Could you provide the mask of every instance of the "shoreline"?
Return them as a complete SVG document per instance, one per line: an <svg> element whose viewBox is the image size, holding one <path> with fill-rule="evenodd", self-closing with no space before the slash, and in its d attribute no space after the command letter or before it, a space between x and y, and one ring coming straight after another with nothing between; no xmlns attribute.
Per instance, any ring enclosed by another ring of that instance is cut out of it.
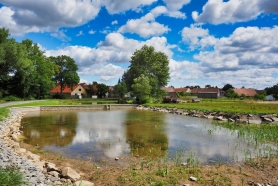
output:
<svg viewBox="0 0 278 186"><path fill-rule="evenodd" d="M26 181L31 185L37 185L41 186L48 185L64 185L62 184L71 185L78 185L81 183L76 180L80 179L80 175L75 171L73 170L77 175L71 177L69 176L62 176L62 169L59 169L52 163L44 161L40 161L40 156L36 155L25 149L20 148L20 142L15 142L20 140L20 122L26 112L38 111L39 110L44 110L42 105L42 107L25 107L11 108L10 111L9 117L4 119L0 124L0 148L2 149L0 161L0 166L14 165L19 166L23 170L26 177ZM149 107L138 106L133 108L141 109L150 110L161 112L167 112L175 114L186 115L194 117L204 117L201 112L195 111L196 112L177 109L169 109ZM59 107L52 106L54 107L48 107L48 110L59 110L67 108L69 110L81 110L81 108L87 108L82 106L68 106L64 107L58 106ZM214 114L213 118L206 117L208 119L213 119L219 120L219 115ZM94 183L83 180L82 179L82 183L86 183L94 185ZM103 106L98 109L104 109ZM101 183L96 185L102 185ZM80 170L78 170L81 174Z"/></svg>

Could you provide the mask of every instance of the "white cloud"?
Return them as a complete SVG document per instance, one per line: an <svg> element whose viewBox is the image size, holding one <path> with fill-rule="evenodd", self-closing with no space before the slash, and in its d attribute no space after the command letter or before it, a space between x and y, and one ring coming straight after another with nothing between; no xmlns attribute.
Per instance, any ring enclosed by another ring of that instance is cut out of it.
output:
<svg viewBox="0 0 278 186"><path fill-rule="evenodd" d="M80 30L78 34L76 34L77 37L80 36L84 35L82 29L81 32Z"/></svg>
<svg viewBox="0 0 278 186"><path fill-rule="evenodd" d="M42 0L38 1L28 0L1 0L0 3L2 3L4 6L0 8L0 27L4 27L9 29L12 35L23 35L29 32L56 32L59 28L64 27L73 27L82 25L95 18L98 14L100 10L101 6L105 6L109 13L112 14L123 12L130 10L135 10L138 8L148 5L150 5L158 0L142 0L138 1L126 0L105 0L101 1L95 0L71 0L73 1L65 0Z"/></svg>
<svg viewBox="0 0 278 186"><path fill-rule="evenodd" d="M166 5L169 10L173 11L180 10L184 5L189 4L191 0L163 0L163 1Z"/></svg>
<svg viewBox="0 0 278 186"><path fill-rule="evenodd" d="M101 0L101 4L106 7L107 11L111 14L114 14L127 11L128 10L132 10L136 11L137 9L147 5L151 5L153 3L157 1L158 0L135 0L137 1L131 0Z"/></svg>
<svg viewBox="0 0 278 186"><path fill-rule="evenodd" d="M87 33L91 34L95 34L97 32L93 30L91 30Z"/></svg>
<svg viewBox="0 0 278 186"><path fill-rule="evenodd" d="M56 38L64 42L67 42L71 40L72 39L65 34L66 31L64 30L58 30L58 31L50 33L51 36Z"/></svg>
<svg viewBox="0 0 278 186"><path fill-rule="evenodd" d="M130 60L133 53L137 50L141 49L144 44L155 47L156 51L160 51L163 52L171 58L173 54L171 48L177 47L174 45L168 45L166 37L154 37L144 42L142 42L132 39L128 39L119 33L111 33L106 36L104 41L98 43L97 48L93 48L82 46L67 46L63 48L56 50L46 50L45 53L47 56L51 56L66 55L74 58L79 67L79 75L90 75L99 76L102 81L106 80L107 81L114 78L118 78L123 75L124 69L119 65L124 64L128 64Z"/></svg>
<svg viewBox="0 0 278 186"><path fill-rule="evenodd" d="M29 32L52 32L57 30L62 27L73 27L84 24L95 17L99 12L100 8L100 4L96 1L85 0L83 1L52 0L42 0L38 1L28 0L1 0L1 3L5 5L0 9L1 16L0 19L0 27L5 27L10 29L11 34L16 35L22 35Z"/></svg>
<svg viewBox="0 0 278 186"><path fill-rule="evenodd" d="M266 87L271 86L277 82L278 78L275 78L278 71L277 67L278 63L278 38L276 37L278 30L278 26L274 26L273 28L243 27L238 28L228 37L216 38L210 35L207 30L192 25L184 29L182 33L183 41L193 48L199 48L200 52L193 57L199 62L179 61L170 60L170 69L171 79L170 83L175 86L175 83L182 82L191 85L198 84L203 87L207 84L214 86L223 86L227 83L229 83L236 87L246 86L245 87L262 89Z"/></svg>
<svg viewBox="0 0 278 186"><path fill-rule="evenodd" d="M139 19L132 19L127 22L126 25L121 26L118 30L119 32L124 33L128 32L131 33L135 33L145 38L153 36L159 36L171 30L166 26L155 21L155 18L161 15L162 14L167 13L167 11L166 7L162 6L158 6L152 10L147 14Z"/></svg>
<svg viewBox="0 0 278 186"><path fill-rule="evenodd" d="M111 24L114 25L118 24L118 22L119 21L115 20L114 21L113 20Z"/></svg>
<svg viewBox="0 0 278 186"><path fill-rule="evenodd" d="M221 0L210 0L203 6L203 11L200 15L197 11L192 12L192 17L196 22L203 23L207 22L215 25L223 23L229 23L242 22L254 19L262 13L278 13L278 1L276 0L234 0L225 1Z"/></svg>
<svg viewBox="0 0 278 186"><path fill-rule="evenodd" d="M181 34L182 34L182 41L190 46L191 49L194 49L199 47L200 45L200 41L201 39L206 37L209 36L209 31L206 29L201 28L196 25L191 24L190 27L184 27Z"/></svg>

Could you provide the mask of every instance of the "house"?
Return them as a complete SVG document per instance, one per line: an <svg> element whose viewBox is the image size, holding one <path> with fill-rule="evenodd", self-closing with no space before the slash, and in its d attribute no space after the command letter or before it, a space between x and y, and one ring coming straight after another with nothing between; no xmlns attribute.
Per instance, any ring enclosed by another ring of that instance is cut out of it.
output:
<svg viewBox="0 0 278 186"><path fill-rule="evenodd" d="M235 88L234 91L236 93L240 96L243 94L247 97L254 97L257 93L255 89L251 88L239 88L241 89Z"/></svg>
<svg viewBox="0 0 278 186"><path fill-rule="evenodd" d="M174 88L174 91L178 93L184 92L185 93L190 93L191 92L190 88Z"/></svg>
<svg viewBox="0 0 278 186"><path fill-rule="evenodd" d="M199 98L218 98L220 96L220 92L219 88L195 88L191 90L191 95L194 95L198 97Z"/></svg>
<svg viewBox="0 0 278 186"><path fill-rule="evenodd" d="M163 97L163 102L166 103L178 103L179 102L178 98L178 94L175 92L168 92L166 96Z"/></svg>
<svg viewBox="0 0 278 186"><path fill-rule="evenodd" d="M274 99L273 95L267 95L265 100L268 101L275 101L275 97Z"/></svg>
<svg viewBox="0 0 278 186"><path fill-rule="evenodd" d="M167 93L166 94L163 98L163 102L167 103L176 102L174 103L178 102L178 96L177 91L176 93L174 87L164 87L160 89L163 90Z"/></svg>
<svg viewBox="0 0 278 186"><path fill-rule="evenodd" d="M72 88L68 86L65 86L63 90L62 89L62 94L63 94L68 98L76 98L87 97L87 93L86 89L88 89L88 86L86 84L82 83L79 84L72 87ZM61 86L59 85L57 85L57 87L51 90L50 91L51 95L59 94L61 89Z"/></svg>

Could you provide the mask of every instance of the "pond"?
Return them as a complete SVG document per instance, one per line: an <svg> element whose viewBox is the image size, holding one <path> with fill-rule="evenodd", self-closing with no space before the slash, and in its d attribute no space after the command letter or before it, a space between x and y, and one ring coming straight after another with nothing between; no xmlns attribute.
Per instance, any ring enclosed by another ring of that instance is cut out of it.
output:
<svg viewBox="0 0 278 186"><path fill-rule="evenodd" d="M215 164L219 162L229 164L255 156L263 152L268 154L269 145L250 143L250 140L243 139L238 137L237 131L233 131L212 125L210 120L173 114L157 112L137 110L112 110L110 111L40 111L28 113L22 120L22 127L23 134L26 138L24 143L27 143L66 157L74 159L85 160L91 159L94 162L100 162L106 159L113 159L116 157L130 157L137 156L149 158L168 157L173 160L178 158L183 162L193 157L197 159L200 164Z"/></svg>

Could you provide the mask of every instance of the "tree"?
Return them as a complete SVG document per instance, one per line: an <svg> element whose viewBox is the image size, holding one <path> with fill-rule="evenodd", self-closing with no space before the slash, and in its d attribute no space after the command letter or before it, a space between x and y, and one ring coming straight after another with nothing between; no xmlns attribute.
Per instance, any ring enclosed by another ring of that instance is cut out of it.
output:
<svg viewBox="0 0 278 186"><path fill-rule="evenodd" d="M118 83L118 84L114 86L114 94L119 96L121 98L125 97L124 96L127 92L127 88L125 82L122 82Z"/></svg>
<svg viewBox="0 0 278 186"><path fill-rule="evenodd" d="M99 98L105 97L106 93L109 91L109 87L106 85L102 83L101 84L97 84L97 94Z"/></svg>
<svg viewBox="0 0 278 186"><path fill-rule="evenodd" d="M232 88L233 89L234 88L231 84L228 84L224 85L225 86L221 89L224 91L226 91Z"/></svg>
<svg viewBox="0 0 278 186"><path fill-rule="evenodd" d="M227 90L226 93L226 97L233 99L231 98L238 98L239 97L237 93L235 92L234 92L233 88L231 88Z"/></svg>
<svg viewBox="0 0 278 186"><path fill-rule="evenodd" d="M73 88L73 86L79 83L80 79L77 73L78 67L75 62L72 58L68 56L62 55L63 56L51 57L50 56L50 60L55 64L58 66L58 71L54 76L55 81L61 86L60 92L61 94L66 85L72 88Z"/></svg>
<svg viewBox="0 0 278 186"><path fill-rule="evenodd" d="M212 88L211 85L205 85L205 88Z"/></svg>
<svg viewBox="0 0 278 186"><path fill-rule="evenodd" d="M166 86L170 77L169 74L169 62L168 58L164 53L160 52L155 52L155 51L154 47L144 45L140 50L136 50L131 58L129 69L125 72L122 78L122 82L123 80L126 84L128 92L129 91L133 91L132 85L135 83L135 79L143 76L140 75L144 75L148 80L151 90L150 95L151 93L152 97L159 98L163 93L160 88Z"/></svg>
<svg viewBox="0 0 278 186"><path fill-rule="evenodd" d="M141 76L137 78L134 79L134 84L132 85L133 93L136 97L136 98L139 103L139 104L146 103L148 100L150 96L151 92L151 88L150 83L148 77L147 77L143 74L141 74Z"/></svg>
<svg viewBox="0 0 278 186"><path fill-rule="evenodd" d="M39 48L39 46L28 39L22 41L22 44L25 46L28 53L28 58L32 63L33 67L31 71L27 74L25 82L23 86L24 91L21 92L24 93L24 97L33 97L39 99L49 95L49 90L56 85L55 84L53 80L54 73L55 74L58 70L58 69L56 65L49 60Z"/></svg>
<svg viewBox="0 0 278 186"><path fill-rule="evenodd" d="M89 90L88 88L87 92L89 96L96 95L97 91L96 87L98 86L95 84L89 84L88 86Z"/></svg>
<svg viewBox="0 0 278 186"><path fill-rule="evenodd" d="M264 91L260 93L255 95L254 98L254 99L259 100L265 100L266 98L266 93Z"/></svg>
<svg viewBox="0 0 278 186"><path fill-rule="evenodd" d="M0 31L0 90L4 96L12 94L15 94L14 89L16 87L18 88L19 92L21 92L25 90L20 90L24 84L27 76L30 71L33 67L32 63L28 58L28 54L26 49L24 45L21 44L16 42L13 38L11 39L8 38L9 34L9 30L5 29L6 28L1 28ZM18 96L23 97L20 93L19 95L15 95Z"/></svg>
<svg viewBox="0 0 278 186"><path fill-rule="evenodd" d="M275 86L265 88L266 94L268 95L272 94L277 100L278 96L278 84L274 85Z"/></svg>

